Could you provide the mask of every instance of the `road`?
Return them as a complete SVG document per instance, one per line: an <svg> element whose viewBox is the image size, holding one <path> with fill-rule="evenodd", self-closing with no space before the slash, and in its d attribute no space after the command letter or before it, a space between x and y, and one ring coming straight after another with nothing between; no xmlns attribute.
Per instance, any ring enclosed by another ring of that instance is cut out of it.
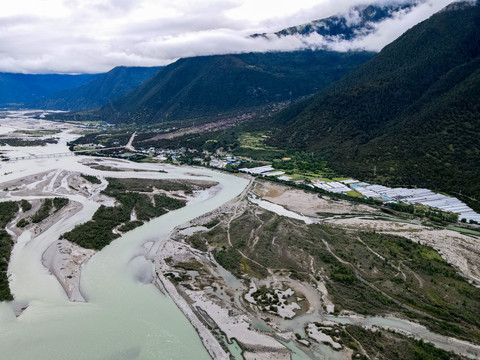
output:
<svg viewBox="0 0 480 360"><path fill-rule="evenodd" d="M136 132L134 132L131 136L126 146L124 147L128 150L134 152L135 150L135 149L132 145L134 139L136 135Z"/></svg>

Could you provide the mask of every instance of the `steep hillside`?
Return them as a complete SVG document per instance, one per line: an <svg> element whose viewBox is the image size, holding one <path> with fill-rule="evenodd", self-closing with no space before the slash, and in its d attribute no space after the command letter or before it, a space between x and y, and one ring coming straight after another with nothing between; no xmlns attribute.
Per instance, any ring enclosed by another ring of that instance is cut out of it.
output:
<svg viewBox="0 0 480 360"><path fill-rule="evenodd" d="M235 55L210 56L181 59L165 68L154 77L126 96L110 103L101 110L99 115L111 122L122 122L153 123L168 120L199 118L213 118L265 105L292 99L311 94L340 78L348 71L369 59L373 54L364 52L340 53L324 51L300 51L285 53L255 53Z"/></svg>
<svg viewBox="0 0 480 360"><path fill-rule="evenodd" d="M75 111L99 107L130 92L157 73L162 67L116 67L107 73L103 74L88 82L78 87L57 92L26 105L31 108L59 110L68 110Z"/></svg>
<svg viewBox="0 0 480 360"><path fill-rule="evenodd" d="M426 186L475 197L480 197L480 113L480 2L456 3L413 28L383 50L378 55L308 101L285 112L276 120L285 129L273 140L278 144L324 153L338 171L365 178L373 178L373 167L377 168L377 178L386 182Z"/></svg>
<svg viewBox="0 0 480 360"><path fill-rule="evenodd" d="M39 75L29 74L7 73L0 73L0 106L12 104L22 105L35 100L43 96L62 90L77 87L95 78L98 75L91 75L87 74L81 75L69 75L55 74Z"/></svg>

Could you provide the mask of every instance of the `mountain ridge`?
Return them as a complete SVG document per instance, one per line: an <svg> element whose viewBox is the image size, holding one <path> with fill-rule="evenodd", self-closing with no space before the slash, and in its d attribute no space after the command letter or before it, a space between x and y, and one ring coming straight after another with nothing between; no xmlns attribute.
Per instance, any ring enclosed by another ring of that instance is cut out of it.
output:
<svg viewBox="0 0 480 360"><path fill-rule="evenodd" d="M136 89L122 98L111 102L102 108L97 115L111 122L124 122L151 123L174 120L213 118L257 107L289 100L314 93L328 84L338 79L357 65L369 59L373 54L366 52L339 53L327 51L308 51L264 53L254 53L206 56L181 59L167 66L163 70Z"/></svg>
<svg viewBox="0 0 480 360"><path fill-rule="evenodd" d="M162 67L134 67L118 66L106 73L100 75L78 87L68 89L54 93L25 105L30 108L76 111L100 107L111 101L123 96L137 87L161 70Z"/></svg>
<svg viewBox="0 0 480 360"><path fill-rule="evenodd" d="M333 15L327 18L315 20L305 24L289 27L273 33L252 34L252 38L262 37L267 39L295 36L308 37L314 35L319 35L328 42L343 40L351 40L358 37L362 37L375 32L375 25L385 20L390 19L402 13L408 13L415 7L424 2L420 0L409 0L396 3L384 3L362 4L351 6L346 13Z"/></svg>
<svg viewBox="0 0 480 360"><path fill-rule="evenodd" d="M277 123L284 128L273 140L276 145L287 146L322 153L329 159L336 170L366 179L374 180L373 167L377 169L377 180L388 182L431 187L457 193L464 189L464 193L475 197L480 195L480 187L475 180L480 177L480 140L466 130L471 129L473 133L480 131L478 100L480 91L480 61L480 3L477 1L450 6L408 31L398 39L384 48L379 54L309 100L277 118ZM464 139L467 143L463 144L458 139Z"/></svg>
<svg viewBox="0 0 480 360"><path fill-rule="evenodd" d="M99 74L62 75L64 74L32 74L10 73L1 72L0 75L0 106L15 105L20 106L46 95L62 90L77 87L95 78Z"/></svg>

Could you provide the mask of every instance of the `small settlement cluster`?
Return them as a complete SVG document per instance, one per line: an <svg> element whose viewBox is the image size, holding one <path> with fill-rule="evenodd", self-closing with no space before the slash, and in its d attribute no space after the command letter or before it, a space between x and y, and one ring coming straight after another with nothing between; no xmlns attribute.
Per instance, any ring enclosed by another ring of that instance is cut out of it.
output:
<svg viewBox="0 0 480 360"><path fill-rule="evenodd" d="M467 222L475 222L480 223L480 215L464 203L457 198L439 194L427 189L392 188L380 185L374 185L353 179L345 179L337 181L317 181L313 180L309 186L319 188L332 193L342 193L347 194L353 191L360 194L365 198L381 199L387 202L400 202L408 204L418 204L438 209L444 212L451 212L459 215L459 220ZM278 180L289 181L293 179L284 175L284 172L278 171L269 165L253 168L243 168L238 171L253 175L260 176L276 177Z"/></svg>

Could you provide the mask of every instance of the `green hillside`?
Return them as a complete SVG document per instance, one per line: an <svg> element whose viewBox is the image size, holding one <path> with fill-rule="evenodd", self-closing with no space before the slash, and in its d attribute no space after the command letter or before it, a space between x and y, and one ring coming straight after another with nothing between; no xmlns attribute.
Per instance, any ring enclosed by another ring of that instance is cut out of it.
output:
<svg viewBox="0 0 480 360"><path fill-rule="evenodd" d="M207 56L182 59L166 67L151 79L135 90L124 97L105 106L98 115L110 122L158 123L165 120L206 119L212 119L248 110L253 108L297 98L314 93L340 78L348 71L372 57L372 53L363 52L341 53L326 51L299 51L286 53L254 53L234 55Z"/></svg>
<svg viewBox="0 0 480 360"><path fill-rule="evenodd" d="M480 198L480 103L480 2L452 5L411 29L369 61L356 69L339 81L305 102L283 112L277 119L277 124L284 129L273 139L274 144L324 154L338 172L391 184L406 184L424 186L457 194ZM373 176L373 169L376 165L377 175Z"/></svg>
<svg viewBox="0 0 480 360"><path fill-rule="evenodd" d="M100 107L112 100L116 99L126 94L139 86L159 71L162 67L128 67L120 66L113 69L107 73L102 74L90 81L80 86L62 91L46 96L31 103L27 104L28 107L38 109L61 110L66 110L75 111Z"/></svg>

